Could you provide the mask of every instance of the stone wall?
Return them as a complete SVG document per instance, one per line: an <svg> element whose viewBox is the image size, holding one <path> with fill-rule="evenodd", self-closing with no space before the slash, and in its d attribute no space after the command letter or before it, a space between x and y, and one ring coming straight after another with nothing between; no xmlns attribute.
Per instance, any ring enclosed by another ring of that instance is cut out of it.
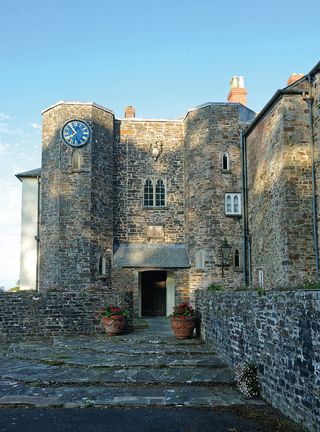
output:
<svg viewBox="0 0 320 432"><path fill-rule="evenodd" d="M261 296L254 292L216 293L205 291L197 291L196 307L201 314L201 332L206 342L213 346L233 366L239 362L247 361L256 363L258 367L263 397L274 406L278 408L286 415L308 427L315 432L319 432L320 416L320 399L319 395L320 377L320 291L273 291Z"/></svg>
<svg viewBox="0 0 320 432"><path fill-rule="evenodd" d="M303 95L284 95L278 101L259 122L246 138L247 151L248 193L248 212L252 251L251 250L253 279L256 285L259 270L263 272L264 284L269 288L275 286L291 286L300 280L314 274L315 266L312 232L312 188L310 142L307 105L302 96Z"/></svg>
<svg viewBox="0 0 320 432"><path fill-rule="evenodd" d="M225 214L225 193L241 193L240 154L240 131L243 126L242 117L246 111L248 120L254 113L238 104L218 103L211 103L190 111L185 120L185 157L186 221L186 237L191 265L190 276L190 289L191 293L198 288L205 288L213 281L229 286L240 286L242 282L242 275L241 268L234 269L233 256L236 248L241 255L242 245L241 216L230 216ZM223 279L221 269L221 245L225 237L231 248L230 267L226 270ZM222 170L222 159L224 152L228 152L230 164L229 170ZM196 264L198 255L203 254L204 260L202 269Z"/></svg>
<svg viewBox="0 0 320 432"><path fill-rule="evenodd" d="M30 291L26 291L14 293L0 292L0 340L18 340L27 337L47 337L63 335L96 334L102 333L103 331L100 321L96 316L96 312L100 310L100 307L109 304L119 305L129 310L130 314L129 327L132 327L132 293L116 293L108 290L106 291L100 291L49 292L45 293Z"/></svg>
<svg viewBox="0 0 320 432"><path fill-rule="evenodd" d="M115 129L114 160L114 231L115 241L144 243L149 241L154 242L184 243L184 172L183 149L183 123L180 121L130 120L117 121ZM148 178L155 180L159 178L164 179L166 186L166 207L144 207L143 199L144 181ZM157 238L149 238L147 231L149 225L163 225L163 237ZM152 155L152 145L157 145L161 151L159 157L155 160Z"/></svg>
<svg viewBox="0 0 320 432"><path fill-rule="evenodd" d="M41 196L40 241L40 290L45 290L55 285L72 290L76 286L80 289L85 287L89 282L97 279L99 255L105 255L109 264L107 268L107 280L110 280L110 267L113 243L113 115L110 111L92 103L67 103L61 102L43 112ZM77 170L71 166L74 149L66 144L61 137L61 129L66 122L74 119L81 119L87 122L93 132L91 142L77 149L80 159L80 165Z"/></svg>

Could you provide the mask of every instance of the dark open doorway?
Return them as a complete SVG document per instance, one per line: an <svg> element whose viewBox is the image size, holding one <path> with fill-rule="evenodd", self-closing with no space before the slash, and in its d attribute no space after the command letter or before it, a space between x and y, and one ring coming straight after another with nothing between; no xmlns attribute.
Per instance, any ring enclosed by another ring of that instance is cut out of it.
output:
<svg viewBox="0 0 320 432"><path fill-rule="evenodd" d="M166 283L167 273L164 271L147 271L141 273L141 316L166 316Z"/></svg>

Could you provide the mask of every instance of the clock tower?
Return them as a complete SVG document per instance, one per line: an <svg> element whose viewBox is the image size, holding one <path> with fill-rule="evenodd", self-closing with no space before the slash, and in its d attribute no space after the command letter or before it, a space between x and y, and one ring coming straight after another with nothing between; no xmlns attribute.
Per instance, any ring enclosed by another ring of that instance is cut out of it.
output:
<svg viewBox="0 0 320 432"><path fill-rule="evenodd" d="M107 285L111 278L110 274L113 245L113 139L114 117L112 112L93 103L60 102L43 112L43 135L41 189L40 248L40 290L59 287L69 290L83 289L88 283L103 279Z"/></svg>

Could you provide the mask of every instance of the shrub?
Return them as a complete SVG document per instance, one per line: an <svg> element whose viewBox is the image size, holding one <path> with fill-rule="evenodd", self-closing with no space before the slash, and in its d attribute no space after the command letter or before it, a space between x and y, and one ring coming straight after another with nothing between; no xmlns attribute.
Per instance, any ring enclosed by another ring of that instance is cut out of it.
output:
<svg viewBox="0 0 320 432"><path fill-rule="evenodd" d="M260 393L260 386L257 374L257 367L254 363L242 362L236 366L235 371L235 377L237 382L237 386L240 391L245 397L250 398L259 397Z"/></svg>

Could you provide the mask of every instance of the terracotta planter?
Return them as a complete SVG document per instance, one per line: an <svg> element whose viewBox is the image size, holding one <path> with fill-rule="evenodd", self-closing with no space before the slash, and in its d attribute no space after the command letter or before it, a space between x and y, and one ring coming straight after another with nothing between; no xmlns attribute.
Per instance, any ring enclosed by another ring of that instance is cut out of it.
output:
<svg viewBox="0 0 320 432"><path fill-rule="evenodd" d="M102 320L104 328L106 332L109 336L113 336L117 335L122 334L125 328L126 324L125 318L122 316L113 316L111 317L102 317Z"/></svg>
<svg viewBox="0 0 320 432"><path fill-rule="evenodd" d="M175 317L177 318L171 318L171 326L176 338L180 339L184 339L191 338L196 325L196 317L185 317L181 318Z"/></svg>

